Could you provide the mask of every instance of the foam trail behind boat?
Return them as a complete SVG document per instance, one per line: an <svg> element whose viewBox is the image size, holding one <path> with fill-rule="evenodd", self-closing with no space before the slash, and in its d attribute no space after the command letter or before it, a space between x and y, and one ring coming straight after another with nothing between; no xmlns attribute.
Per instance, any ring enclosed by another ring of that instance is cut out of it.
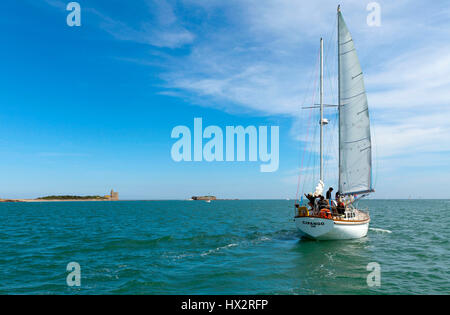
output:
<svg viewBox="0 0 450 315"><path fill-rule="evenodd" d="M369 228L369 230L382 233L386 233L391 234L392 232L392 231L379 228Z"/></svg>

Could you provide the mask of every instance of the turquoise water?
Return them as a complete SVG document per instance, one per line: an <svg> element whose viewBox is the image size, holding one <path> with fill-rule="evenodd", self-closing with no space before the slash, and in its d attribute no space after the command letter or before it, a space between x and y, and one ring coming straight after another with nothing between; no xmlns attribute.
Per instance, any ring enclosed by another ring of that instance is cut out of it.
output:
<svg viewBox="0 0 450 315"><path fill-rule="evenodd" d="M368 237L350 241L309 241L299 240L292 217L292 201L214 201L210 203L190 201L53 202L45 203L0 203L0 294L264 294L450 294L449 200L402 201L398 200L368 200L361 202L362 207L369 207L372 219ZM68 287L66 283L66 265L74 261L81 265L81 287ZM368 287L366 265L375 261L381 265L381 287Z"/></svg>

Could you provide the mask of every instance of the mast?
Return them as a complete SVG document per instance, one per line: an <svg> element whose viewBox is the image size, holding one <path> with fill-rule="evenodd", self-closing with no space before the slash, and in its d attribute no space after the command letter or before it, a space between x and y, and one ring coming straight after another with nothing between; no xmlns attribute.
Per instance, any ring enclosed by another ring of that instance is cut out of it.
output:
<svg viewBox="0 0 450 315"><path fill-rule="evenodd" d="M320 179L323 183L323 126L324 122L323 117L323 40L321 37L320 42Z"/></svg>
<svg viewBox="0 0 450 315"><path fill-rule="evenodd" d="M338 156L339 154L338 161L338 190L340 189L341 185L341 178L340 174L341 174L340 170L341 164L341 152L340 148L341 142L341 129L340 131L341 118L340 111L341 113L340 88L341 83L340 80L340 27L339 23L340 5L338 5L337 10L337 40L338 50L337 48L338 58L338 139L339 137L338 146Z"/></svg>

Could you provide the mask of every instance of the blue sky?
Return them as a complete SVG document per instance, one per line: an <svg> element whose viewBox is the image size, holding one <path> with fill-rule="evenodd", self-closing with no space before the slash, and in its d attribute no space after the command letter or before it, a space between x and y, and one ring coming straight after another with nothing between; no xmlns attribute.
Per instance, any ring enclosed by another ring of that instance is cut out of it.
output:
<svg viewBox="0 0 450 315"><path fill-rule="evenodd" d="M369 27L366 22L368 0L328 1L259 0L235 1L196 0L80 1L82 27L67 27L66 0L7 0L2 3L0 67L0 197L35 197L51 194L102 194L114 187L123 199L182 199L197 194L212 194L226 198L289 198L295 197L302 152L306 149L301 178L302 186L313 186L317 178L317 146L311 146L313 132L309 124L319 113L299 109L314 102L313 98L319 38L324 36L326 53L326 103L336 99L335 14L338 2L355 41L364 73L369 103L375 151L374 156L375 198L450 198L447 187L450 183L450 53L450 7L447 1L378 1L381 8L381 27ZM259 173L260 162L175 163L171 158L171 129L178 125L193 127L194 117L202 117L204 126L251 125L280 125L280 167L276 173ZM327 134L326 186L336 184L335 112L328 110L326 114L332 121Z"/></svg>

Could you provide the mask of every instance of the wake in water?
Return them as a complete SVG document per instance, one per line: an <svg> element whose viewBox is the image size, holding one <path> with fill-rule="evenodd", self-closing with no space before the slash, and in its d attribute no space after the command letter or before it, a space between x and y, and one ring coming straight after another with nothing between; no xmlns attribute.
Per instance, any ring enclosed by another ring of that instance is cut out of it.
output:
<svg viewBox="0 0 450 315"><path fill-rule="evenodd" d="M392 232L392 231L384 229L378 228L369 228L369 230L370 230L381 233L386 233L391 234Z"/></svg>
<svg viewBox="0 0 450 315"><path fill-rule="evenodd" d="M202 257L212 255L229 249L235 247L247 247L274 240L280 240L284 241L289 240L298 240L297 230L280 230L271 233L267 233L261 234L256 232L242 237L241 236L241 240L235 241L223 246L218 247L204 251L196 252L195 249L193 251L181 254L171 255L165 255L165 257L174 260L178 260L186 258L193 258L201 256ZM196 237L191 237L193 238L182 239L193 241ZM217 237L219 236L211 236L211 238Z"/></svg>
<svg viewBox="0 0 450 315"><path fill-rule="evenodd" d="M201 253L201 256L205 256L210 254L213 253L220 251L221 249L225 249L231 247L238 246L238 244L232 243L233 244L229 244L225 246L219 247L215 249L212 249L206 252Z"/></svg>

